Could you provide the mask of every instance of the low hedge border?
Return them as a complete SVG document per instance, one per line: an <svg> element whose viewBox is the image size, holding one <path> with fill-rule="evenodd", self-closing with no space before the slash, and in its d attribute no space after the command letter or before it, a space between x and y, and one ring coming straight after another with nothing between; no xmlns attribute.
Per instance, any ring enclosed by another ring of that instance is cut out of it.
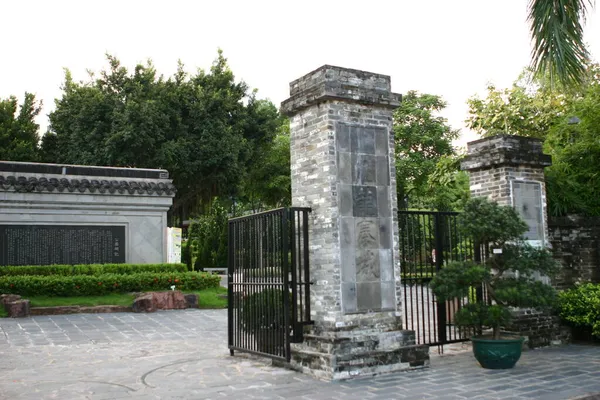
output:
<svg viewBox="0 0 600 400"><path fill-rule="evenodd" d="M170 290L174 284L176 290L200 290L220 286L221 276L200 272L157 273L143 272L128 275L122 274L85 275L65 276L0 276L0 293L9 293L24 296L35 296L39 295L52 296L78 296L101 295L112 293L123 293L145 291L161 291Z"/></svg>
<svg viewBox="0 0 600 400"><path fill-rule="evenodd" d="M117 274L152 273L169 273L184 272L188 271L186 264L168 264L97 264L75 265L46 265L40 266L36 265L20 266L12 266L0 267L0 276L65 276L86 275L97 276L105 274Z"/></svg>

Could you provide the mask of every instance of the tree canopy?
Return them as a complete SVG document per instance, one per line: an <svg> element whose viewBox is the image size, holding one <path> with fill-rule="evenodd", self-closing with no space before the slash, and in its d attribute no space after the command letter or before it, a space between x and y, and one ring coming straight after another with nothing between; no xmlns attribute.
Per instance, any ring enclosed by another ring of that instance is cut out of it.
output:
<svg viewBox="0 0 600 400"><path fill-rule="evenodd" d="M124 67L116 57L108 56L108 69L101 71L98 77L92 74L87 82L75 82L66 70L62 97L56 100L56 108L50 115L50 128L42 142L43 161L50 162L136 167L141 168L165 168L170 172L178 191L173 210L180 220L202 211L215 195L233 198L240 196L244 178L260 161L258 154L272 144L283 122L275 106L266 100L257 99L255 91L250 93L245 83L237 82L221 51L209 71L200 70L192 75L185 73L183 64L179 63L177 73L167 78L158 74L151 62L136 66L132 72Z"/></svg>
<svg viewBox="0 0 600 400"><path fill-rule="evenodd" d="M454 174L457 170L448 169L449 166L458 167L449 160L456 155L451 141L458 137L459 132L450 127L445 118L438 115L447 105L440 96L409 91L403 98L401 105L395 112L393 124L395 138L396 168L398 199L400 206L416 208L446 208L454 201L450 199L442 200L441 194L448 195L449 191L444 191L439 184L447 185L455 183Z"/></svg>
<svg viewBox="0 0 600 400"><path fill-rule="evenodd" d="M545 170L547 185L549 212L554 215L563 215L569 213L579 213L587 215L600 215L600 146L598 142L600 122L600 68L596 65L590 64L587 68L584 83L576 88L553 84L547 79L535 78L532 71L526 71L513 85L510 89L500 89L490 86L486 99L473 98L468 101L470 115L466 124L484 137L502 133L536 137L544 140L544 151L552 156L553 165Z"/></svg>
<svg viewBox="0 0 600 400"><path fill-rule="evenodd" d="M12 96L6 99L0 99L0 159L14 161L38 161L38 156L39 126L35 121L36 116L41 112L41 102L37 102L34 95L30 93L25 93L23 102L19 105L16 97Z"/></svg>

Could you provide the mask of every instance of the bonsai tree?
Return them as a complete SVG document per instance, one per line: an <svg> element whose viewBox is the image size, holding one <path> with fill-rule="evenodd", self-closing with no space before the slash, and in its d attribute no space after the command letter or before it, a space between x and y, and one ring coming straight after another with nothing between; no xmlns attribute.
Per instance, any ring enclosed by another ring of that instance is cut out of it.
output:
<svg viewBox="0 0 600 400"><path fill-rule="evenodd" d="M501 339L501 328L511 326L511 308L515 307L539 309L553 306L556 296L554 289L547 283L558 267L547 249L531 247L522 238L528 227L513 208L499 205L482 198L475 198L468 201L461 216L461 225L465 234L472 238L481 250L481 262L468 261L450 263L440 270L431 282L432 291L442 301L466 297L473 293L473 289L481 288L484 295L483 301L469 303L459 309L455 316L455 322L458 326L471 329L473 333L481 335L483 330L491 328L493 339Z"/></svg>

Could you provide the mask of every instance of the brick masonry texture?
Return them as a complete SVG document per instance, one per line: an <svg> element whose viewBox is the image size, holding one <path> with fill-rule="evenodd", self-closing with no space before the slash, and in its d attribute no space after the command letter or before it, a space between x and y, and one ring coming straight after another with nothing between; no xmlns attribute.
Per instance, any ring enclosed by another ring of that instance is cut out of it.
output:
<svg viewBox="0 0 600 400"><path fill-rule="evenodd" d="M424 365L429 361L427 349L414 345L414 331L402 331L396 188L392 129L392 112L399 104L400 96L390 92L390 78L382 75L330 66L323 66L290 84L290 98L282 103L282 111L290 116L291 136L292 202L294 206L311 207L310 243L311 269L311 313L315 324L305 343L295 346L294 361L298 369L329 379L384 372Z"/></svg>
<svg viewBox="0 0 600 400"><path fill-rule="evenodd" d="M570 216L549 218L549 240L554 256L561 264L561 269L554 285L560 289L566 289L572 287L576 284L589 282L600 283L600 217L585 217L572 215Z"/></svg>
<svg viewBox="0 0 600 400"><path fill-rule="evenodd" d="M549 235L544 174L544 168L551 165L551 157L542 153L542 142L537 139L516 136L500 135L468 143L468 153L460 167L469 173L471 197L486 197L503 205L514 206L521 203L515 198L511 184L518 182L535 182L540 183L543 229L544 245L548 245L552 239ZM570 338L569 331L561 327L559 317L532 310L519 310L514 313L513 326L507 328L527 338L527 345L531 348L567 342Z"/></svg>

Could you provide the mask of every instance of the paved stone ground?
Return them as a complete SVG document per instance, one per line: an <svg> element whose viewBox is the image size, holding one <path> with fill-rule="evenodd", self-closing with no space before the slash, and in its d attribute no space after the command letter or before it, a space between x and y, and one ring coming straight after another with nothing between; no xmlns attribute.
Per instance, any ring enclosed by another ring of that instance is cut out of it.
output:
<svg viewBox="0 0 600 400"><path fill-rule="evenodd" d="M154 314L86 314L36 317L25 319L0 319L0 399L94 399L320 399L337 400L368 399L568 399L600 392L600 346L569 346L525 352L515 369L502 371L484 370L478 366L469 352L448 352L444 357L434 356L429 369L338 383L321 382L301 374L271 366L268 360L245 356L230 357L226 345L226 310L183 310L159 312Z"/></svg>

